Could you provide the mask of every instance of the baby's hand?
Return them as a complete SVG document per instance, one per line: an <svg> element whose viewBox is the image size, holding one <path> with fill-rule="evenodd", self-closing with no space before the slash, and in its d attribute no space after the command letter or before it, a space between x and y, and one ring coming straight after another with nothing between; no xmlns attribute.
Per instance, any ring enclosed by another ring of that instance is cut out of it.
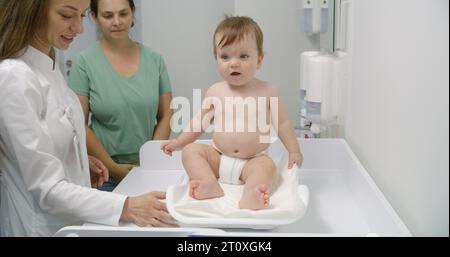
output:
<svg viewBox="0 0 450 257"><path fill-rule="evenodd" d="M166 154L170 156L172 156L172 152L181 149L178 146L176 138L175 140L171 140L166 142L163 142L160 147L161 150Z"/></svg>
<svg viewBox="0 0 450 257"><path fill-rule="evenodd" d="M288 169L292 169L293 165L296 164L298 168L300 168L302 164L303 160L303 156L302 153L289 153L289 156Z"/></svg>

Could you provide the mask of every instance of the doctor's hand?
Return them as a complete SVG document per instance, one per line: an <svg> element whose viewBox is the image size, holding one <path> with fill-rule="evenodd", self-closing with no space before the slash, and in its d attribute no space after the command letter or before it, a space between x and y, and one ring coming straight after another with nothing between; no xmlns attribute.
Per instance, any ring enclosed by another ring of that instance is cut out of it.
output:
<svg viewBox="0 0 450 257"><path fill-rule="evenodd" d="M161 150L166 154L170 156L172 156L172 152L175 151L179 150L182 148L177 139L173 139L175 140L166 141L168 142L163 142L160 147Z"/></svg>
<svg viewBox="0 0 450 257"><path fill-rule="evenodd" d="M92 156L88 156L91 182L91 186L94 188L98 188L102 186L104 182L108 180L109 178L109 174L108 170L102 162L98 159Z"/></svg>
<svg viewBox="0 0 450 257"><path fill-rule="evenodd" d="M171 217L167 210L165 203L159 201L165 199L165 192L152 192L146 194L134 197L129 197L126 199L121 218L122 221L132 222L139 226L144 227L178 227L175 220Z"/></svg>
<svg viewBox="0 0 450 257"><path fill-rule="evenodd" d="M289 153L289 156L288 169L292 169L293 165L296 164L298 168L300 168L303 162L303 157L302 153Z"/></svg>

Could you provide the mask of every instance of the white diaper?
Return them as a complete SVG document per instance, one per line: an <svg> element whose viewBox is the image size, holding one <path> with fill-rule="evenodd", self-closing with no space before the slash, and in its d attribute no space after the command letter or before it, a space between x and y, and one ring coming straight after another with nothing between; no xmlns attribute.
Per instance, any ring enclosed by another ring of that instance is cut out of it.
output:
<svg viewBox="0 0 450 257"><path fill-rule="evenodd" d="M237 185L241 185L245 183L239 179L243 168L247 162L251 159L268 153L265 151L261 152L252 157L247 159L243 159L227 156L218 148L214 142L212 142L212 147L218 151L221 155L219 167L219 182L228 184Z"/></svg>
<svg viewBox="0 0 450 257"><path fill-rule="evenodd" d="M241 185L244 183L240 180L240 176L242 172L243 166L247 163L248 159L241 159L227 156L223 154L221 156L219 168L219 182L228 184Z"/></svg>

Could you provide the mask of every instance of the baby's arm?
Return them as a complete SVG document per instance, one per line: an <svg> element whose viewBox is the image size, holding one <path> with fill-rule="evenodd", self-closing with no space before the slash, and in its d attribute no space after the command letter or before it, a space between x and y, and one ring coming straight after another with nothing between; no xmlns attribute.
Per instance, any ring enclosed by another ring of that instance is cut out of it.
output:
<svg viewBox="0 0 450 257"><path fill-rule="evenodd" d="M213 121L214 113L214 109L212 104L208 100L211 96L209 89L206 94L205 99L202 105L201 111L197 113L180 135L176 139L165 142L161 144L161 150L168 155L172 155L172 152L183 149L187 145L194 142L200 137Z"/></svg>
<svg viewBox="0 0 450 257"><path fill-rule="evenodd" d="M196 140L203 134L204 130L200 126L200 130L197 130L196 124L199 124L204 116L209 112L203 109L190 121L190 122L184 130L177 138L161 144L161 150L168 155L172 155L172 152L183 149L187 145L194 142Z"/></svg>
<svg viewBox="0 0 450 257"><path fill-rule="evenodd" d="M278 129L277 134L289 153L289 161L288 168L291 169L295 163L299 168L302 164L303 158L294 128L289 118L283 102L281 98L275 88L271 92L271 97L277 97L278 101L278 113L273 113L277 109L271 107L271 116L273 117L272 122L276 122L279 126L273 126Z"/></svg>

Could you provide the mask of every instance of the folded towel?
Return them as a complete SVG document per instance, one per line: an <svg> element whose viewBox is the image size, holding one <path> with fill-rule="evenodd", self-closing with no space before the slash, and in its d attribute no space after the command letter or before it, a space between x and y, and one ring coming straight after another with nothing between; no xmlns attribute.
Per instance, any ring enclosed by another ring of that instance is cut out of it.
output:
<svg viewBox="0 0 450 257"><path fill-rule="evenodd" d="M192 198L188 195L189 187L189 178L184 176L183 181L178 184L170 186L167 192L166 202L170 214L181 223L187 225L218 227L253 228L271 228L278 225L287 224L294 222L303 216L307 208L309 196L309 192L307 187L303 185L298 185L299 168L288 169L288 159L286 154L277 165L278 175L272 191L269 208L255 211L238 208L238 203L242 195L244 186L240 185L220 184L225 193L225 197L203 200L197 200Z"/></svg>

